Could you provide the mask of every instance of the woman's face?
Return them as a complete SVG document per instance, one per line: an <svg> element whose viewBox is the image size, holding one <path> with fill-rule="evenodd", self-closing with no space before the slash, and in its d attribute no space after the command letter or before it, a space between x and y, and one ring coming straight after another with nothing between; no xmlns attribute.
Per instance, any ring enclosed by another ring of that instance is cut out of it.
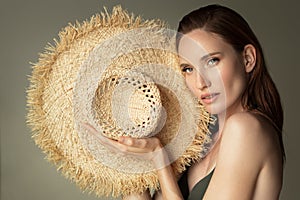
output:
<svg viewBox="0 0 300 200"><path fill-rule="evenodd" d="M178 51L180 58L180 66L185 76L187 85L192 92L202 103L211 114L220 114L225 113L229 114L242 110L241 101L241 97L245 89L247 77L242 56L235 51L232 46L223 41L218 35L198 29L197 29L184 35L181 39L178 47Z"/></svg>

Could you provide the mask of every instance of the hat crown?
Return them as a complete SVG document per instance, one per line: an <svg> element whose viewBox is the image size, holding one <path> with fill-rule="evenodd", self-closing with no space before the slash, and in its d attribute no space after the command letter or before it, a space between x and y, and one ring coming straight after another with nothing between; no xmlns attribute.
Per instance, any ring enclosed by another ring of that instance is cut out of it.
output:
<svg viewBox="0 0 300 200"><path fill-rule="evenodd" d="M160 97L160 93L158 88L154 82L148 77L140 73L131 72L119 79L116 83L115 89L112 98L112 110L113 116L117 126L128 136L140 138L141 137L149 137L155 135L160 128L160 123L163 123L162 112L162 105Z"/></svg>

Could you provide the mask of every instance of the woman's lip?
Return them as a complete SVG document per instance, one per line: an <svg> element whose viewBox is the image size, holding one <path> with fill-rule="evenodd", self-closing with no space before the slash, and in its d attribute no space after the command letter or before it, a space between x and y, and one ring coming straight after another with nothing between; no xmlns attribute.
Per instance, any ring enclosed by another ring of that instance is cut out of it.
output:
<svg viewBox="0 0 300 200"><path fill-rule="evenodd" d="M218 97L218 95L221 93L207 93L202 95L201 96L201 101L206 104L209 104L215 101Z"/></svg>

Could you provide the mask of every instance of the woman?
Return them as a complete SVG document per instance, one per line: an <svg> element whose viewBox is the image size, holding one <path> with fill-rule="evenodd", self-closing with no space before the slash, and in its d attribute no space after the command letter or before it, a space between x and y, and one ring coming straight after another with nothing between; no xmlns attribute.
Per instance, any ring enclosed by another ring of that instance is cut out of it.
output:
<svg viewBox="0 0 300 200"><path fill-rule="evenodd" d="M283 165L285 156L282 138L283 114L279 94L267 70L260 44L245 20L233 10L219 5L210 5L198 9L185 16L179 24L177 39L177 47L180 58L180 66L189 88L210 113L218 116L219 122L219 130L214 139L214 143L210 151L204 159L190 167L186 174L186 183L190 195L189 199L241 199L279 199L282 183ZM160 166L168 157L162 150L160 142L156 137L145 139L138 139L122 137L116 142L111 140L111 144L116 146L125 152L138 153L161 152L152 159L155 165ZM162 192L154 198L173 199L183 199L184 197L170 166L166 166L157 170ZM146 191L144 194L128 196L124 199L151 199ZM197 186L203 184L201 180L206 180L208 184L201 189Z"/></svg>

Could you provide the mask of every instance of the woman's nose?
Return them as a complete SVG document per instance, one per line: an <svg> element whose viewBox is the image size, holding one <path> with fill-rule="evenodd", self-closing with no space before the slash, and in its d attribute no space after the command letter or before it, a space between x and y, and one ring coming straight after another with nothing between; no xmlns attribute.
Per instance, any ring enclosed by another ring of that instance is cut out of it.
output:
<svg viewBox="0 0 300 200"><path fill-rule="evenodd" d="M197 73L196 82L196 86L198 89L203 90L206 88L210 87L211 86L211 82L206 78L204 77L206 76L199 74L201 73Z"/></svg>

